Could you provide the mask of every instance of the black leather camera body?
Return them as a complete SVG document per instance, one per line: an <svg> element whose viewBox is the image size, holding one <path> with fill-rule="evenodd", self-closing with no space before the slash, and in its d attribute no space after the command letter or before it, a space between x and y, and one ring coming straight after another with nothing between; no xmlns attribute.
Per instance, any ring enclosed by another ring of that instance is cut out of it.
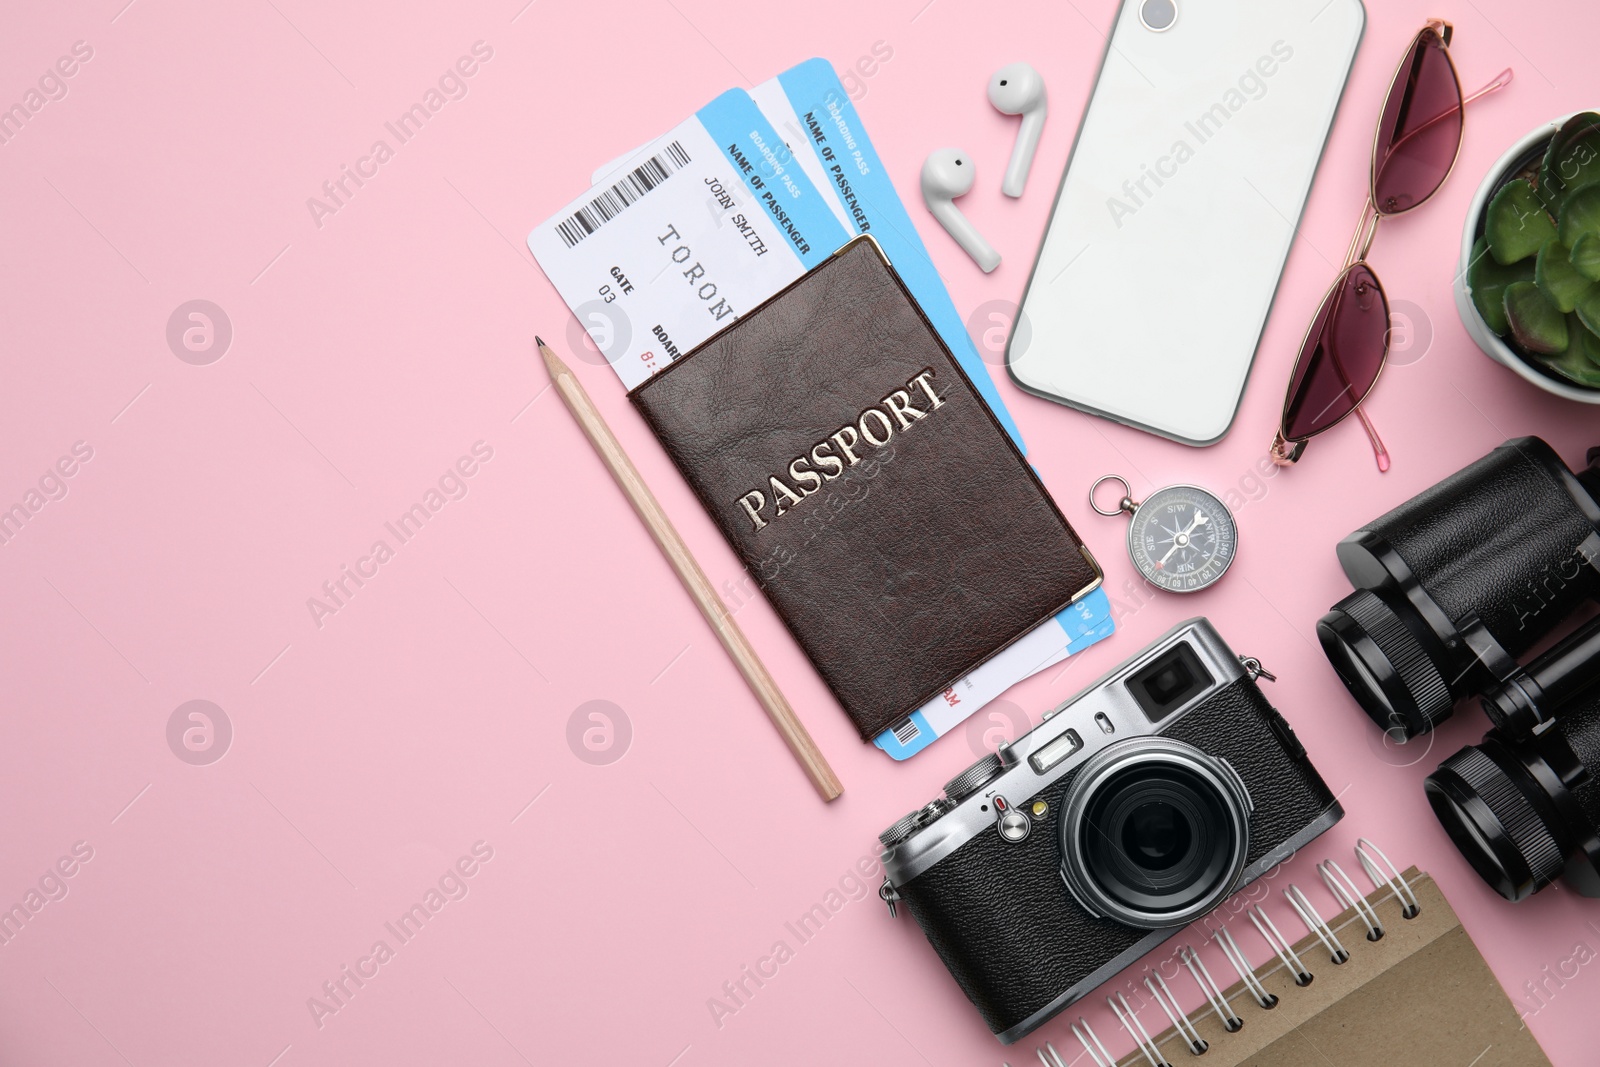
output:
<svg viewBox="0 0 1600 1067"><path fill-rule="evenodd" d="M951 973L1004 1045L1016 1041L1331 827L1344 813L1291 730L1255 684L1261 665L1237 656L1204 618L1179 625L1078 696L1048 713L1041 725L973 765L946 785L945 795L901 819L881 835L886 878L879 893L891 906L903 901Z"/></svg>

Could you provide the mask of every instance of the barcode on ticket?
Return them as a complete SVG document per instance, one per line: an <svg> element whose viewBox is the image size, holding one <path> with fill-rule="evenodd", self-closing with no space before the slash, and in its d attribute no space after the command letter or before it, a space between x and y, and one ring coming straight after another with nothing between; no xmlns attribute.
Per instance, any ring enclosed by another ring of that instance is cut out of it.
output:
<svg viewBox="0 0 1600 1067"><path fill-rule="evenodd" d="M673 141L660 153L647 160L566 219L556 224L556 228L568 248L574 247L586 237L665 180L673 173L690 162L690 158L679 141Z"/></svg>

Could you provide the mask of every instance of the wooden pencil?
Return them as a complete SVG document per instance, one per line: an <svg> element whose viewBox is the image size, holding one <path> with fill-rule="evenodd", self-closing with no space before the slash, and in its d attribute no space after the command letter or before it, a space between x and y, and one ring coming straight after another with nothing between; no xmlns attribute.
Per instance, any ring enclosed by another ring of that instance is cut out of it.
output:
<svg viewBox="0 0 1600 1067"><path fill-rule="evenodd" d="M838 797L843 790L841 783L745 637L582 386L568 367L541 339L534 338L555 387L578 424L626 496L819 794L828 802Z"/></svg>

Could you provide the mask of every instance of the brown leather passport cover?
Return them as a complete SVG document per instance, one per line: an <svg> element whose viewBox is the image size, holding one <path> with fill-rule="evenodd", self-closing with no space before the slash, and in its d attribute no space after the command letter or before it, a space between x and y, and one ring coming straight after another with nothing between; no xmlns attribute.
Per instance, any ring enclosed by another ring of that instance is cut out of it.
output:
<svg viewBox="0 0 1600 1067"><path fill-rule="evenodd" d="M629 395L864 737L867 741L1098 584L1099 568L871 239L863 236Z"/></svg>

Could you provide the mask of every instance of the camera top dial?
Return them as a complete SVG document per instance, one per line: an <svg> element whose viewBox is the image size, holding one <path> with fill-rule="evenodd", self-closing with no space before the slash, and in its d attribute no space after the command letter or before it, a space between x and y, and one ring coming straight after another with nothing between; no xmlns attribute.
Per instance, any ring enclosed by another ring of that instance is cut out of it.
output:
<svg viewBox="0 0 1600 1067"><path fill-rule="evenodd" d="M944 791L949 800L957 803L981 789L1004 771L1007 764L1002 753L989 753L946 784Z"/></svg>
<svg viewBox="0 0 1600 1067"><path fill-rule="evenodd" d="M879 839L885 848L891 848L912 836L919 826L921 813L920 809L902 817L879 835Z"/></svg>

